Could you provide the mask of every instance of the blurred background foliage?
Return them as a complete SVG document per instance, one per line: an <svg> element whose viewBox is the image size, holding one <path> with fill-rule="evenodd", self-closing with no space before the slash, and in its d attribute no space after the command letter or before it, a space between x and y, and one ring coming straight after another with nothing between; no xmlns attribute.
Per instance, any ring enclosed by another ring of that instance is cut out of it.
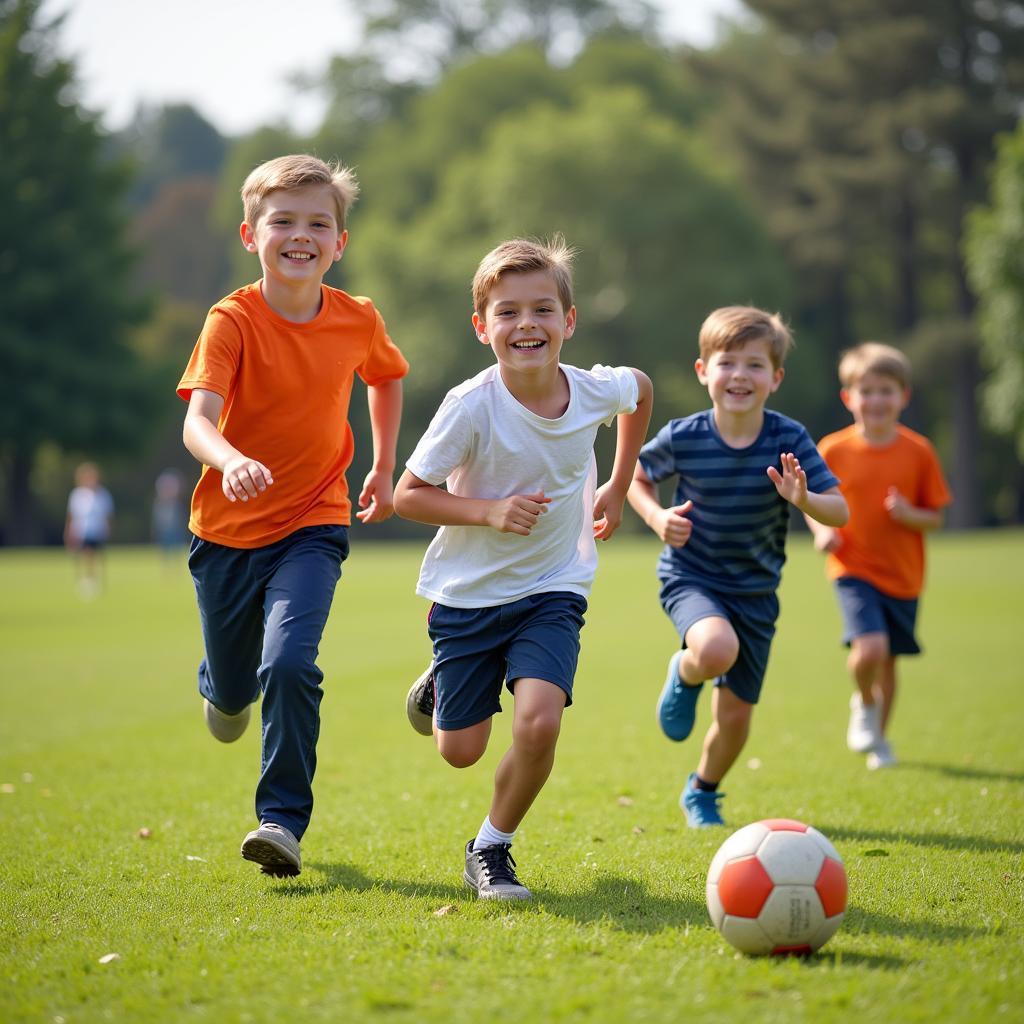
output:
<svg viewBox="0 0 1024 1024"><path fill-rule="evenodd" d="M411 364L399 461L408 454L445 391L490 362L470 330L469 280L482 253L507 236L564 234L576 248L579 327L566 359L640 366L656 380L655 424L708 404L692 373L698 325L715 305L751 302L784 312L799 342L774 405L820 435L846 424L835 376L836 357L846 346L871 337L904 347L915 364L915 391L907 422L935 440L957 496L950 522L960 528L1021 521L1024 508L1024 135L1019 124L1024 96L1024 4L981 0L748 0L745 13L710 48L670 47L657 34L653 12L643 0L364 0L363 44L357 56L337 56L322 79L296 81L330 97L322 124L307 138L274 123L243 137L225 138L188 105L140 109L129 128L110 135L76 100L74 67L54 52L36 0L0 0L0 186L10 201L0 227L0 371L6 386L0 413L0 543L58 542L73 464L86 457L99 460L118 505L116 540L147 540L153 480L167 466L198 474L179 439L183 407L173 390L211 303L260 272L238 243L239 185L253 165L286 152L309 150L356 168L363 192L349 222L351 245L328 282L374 299ZM357 388L351 419L361 444L350 479L360 481L370 454L365 404ZM374 536L406 535L408 525L389 522Z"/></svg>

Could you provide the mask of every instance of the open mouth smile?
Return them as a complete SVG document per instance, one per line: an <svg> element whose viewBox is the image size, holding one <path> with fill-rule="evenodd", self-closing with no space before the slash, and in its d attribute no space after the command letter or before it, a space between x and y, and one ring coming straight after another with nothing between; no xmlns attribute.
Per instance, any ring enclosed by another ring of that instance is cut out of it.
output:
<svg viewBox="0 0 1024 1024"><path fill-rule="evenodd" d="M514 350L526 351L538 349L546 344L545 340L535 339L529 339L514 342L510 345Z"/></svg>
<svg viewBox="0 0 1024 1024"><path fill-rule="evenodd" d="M307 262L314 259L314 255L308 252L296 251L290 251L283 254L286 259L301 262Z"/></svg>

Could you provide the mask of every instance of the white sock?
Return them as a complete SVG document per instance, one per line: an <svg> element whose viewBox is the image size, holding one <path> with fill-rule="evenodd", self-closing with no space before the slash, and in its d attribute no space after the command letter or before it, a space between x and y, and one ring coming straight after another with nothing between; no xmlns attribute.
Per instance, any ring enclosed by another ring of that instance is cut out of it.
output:
<svg viewBox="0 0 1024 1024"><path fill-rule="evenodd" d="M511 844L515 835L515 831L508 833L498 830L491 822L489 816L484 819L473 845L473 851L503 843Z"/></svg>

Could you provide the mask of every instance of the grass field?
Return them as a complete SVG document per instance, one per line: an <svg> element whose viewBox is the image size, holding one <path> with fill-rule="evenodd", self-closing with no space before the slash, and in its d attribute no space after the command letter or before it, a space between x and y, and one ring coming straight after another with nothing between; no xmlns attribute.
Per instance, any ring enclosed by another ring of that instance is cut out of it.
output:
<svg viewBox="0 0 1024 1024"><path fill-rule="evenodd" d="M727 783L724 810L731 827L767 816L797 816L830 836L847 864L851 900L842 929L820 954L804 960L751 959L735 955L710 926L704 904L704 871L727 830L688 831L675 802L687 771L695 766L699 739L673 746L657 731L653 708L675 636L656 602L655 543L620 538L603 548L572 709L567 712L555 772L515 842L522 878L537 894L533 904L513 907L476 903L461 883L462 848L486 812L493 769L507 742L510 715L500 715L485 762L464 772L453 770L404 721L404 692L428 658L423 602L412 593L421 547L354 545L320 655L326 675L314 819L303 843L304 872L297 880L268 880L237 855L240 839L252 825L252 795L258 768L258 728L227 748L205 733L193 679L200 634L185 566L164 567L150 550L112 550L107 591L91 603L78 599L63 552L0 552L0 829L0 1020L22 1021L687 1021L1024 1021L1024 532L937 536L920 624L926 656L905 662L892 737L901 766L874 774L843 746L848 693L833 601L818 558L802 536L794 538L783 584L780 628L752 738ZM700 705L697 733L707 724L707 695Z"/></svg>

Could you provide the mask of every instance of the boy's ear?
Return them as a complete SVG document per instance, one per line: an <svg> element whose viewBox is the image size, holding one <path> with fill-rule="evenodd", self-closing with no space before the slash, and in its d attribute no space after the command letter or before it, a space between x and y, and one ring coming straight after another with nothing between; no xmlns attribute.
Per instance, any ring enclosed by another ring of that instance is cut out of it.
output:
<svg viewBox="0 0 1024 1024"><path fill-rule="evenodd" d="M566 316L565 324L565 328L563 332L563 340L567 340L573 335L577 320L576 306L572 306Z"/></svg>
<svg viewBox="0 0 1024 1024"><path fill-rule="evenodd" d="M348 234L347 230L343 230L339 235L333 255L333 260L336 262L341 259L347 245L348 238Z"/></svg>
<svg viewBox="0 0 1024 1024"><path fill-rule="evenodd" d="M256 246L253 228L247 222L242 222L239 230L242 243L245 249L250 252L256 252Z"/></svg>
<svg viewBox="0 0 1024 1024"><path fill-rule="evenodd" d="M704 363L702 359L698 357L694 364L694 369L700 383L706 386L707 382L707 377Z"/></svg>
<svg viewBox="0 0 1024 1024"><path fill-rule="evenodd" d="M490 343L487 338L485 322L475 311L472 315L472 322L478 341L486 346Z"/></svg>
<svg viewBox="0 0 1024 1024"><path fill-rule="evenodd" d="M849 410L850 408L850 390L844 387L840 391L840 398L843 405Z"/></svg>
<svg viewBox="0 0 1024 1024"><path fill-rule="evenodd" d="M773 371L773 385L771 389L771 393L775 393L781 384L785 375L785 371L784 367L779 367Z"/></svg>

